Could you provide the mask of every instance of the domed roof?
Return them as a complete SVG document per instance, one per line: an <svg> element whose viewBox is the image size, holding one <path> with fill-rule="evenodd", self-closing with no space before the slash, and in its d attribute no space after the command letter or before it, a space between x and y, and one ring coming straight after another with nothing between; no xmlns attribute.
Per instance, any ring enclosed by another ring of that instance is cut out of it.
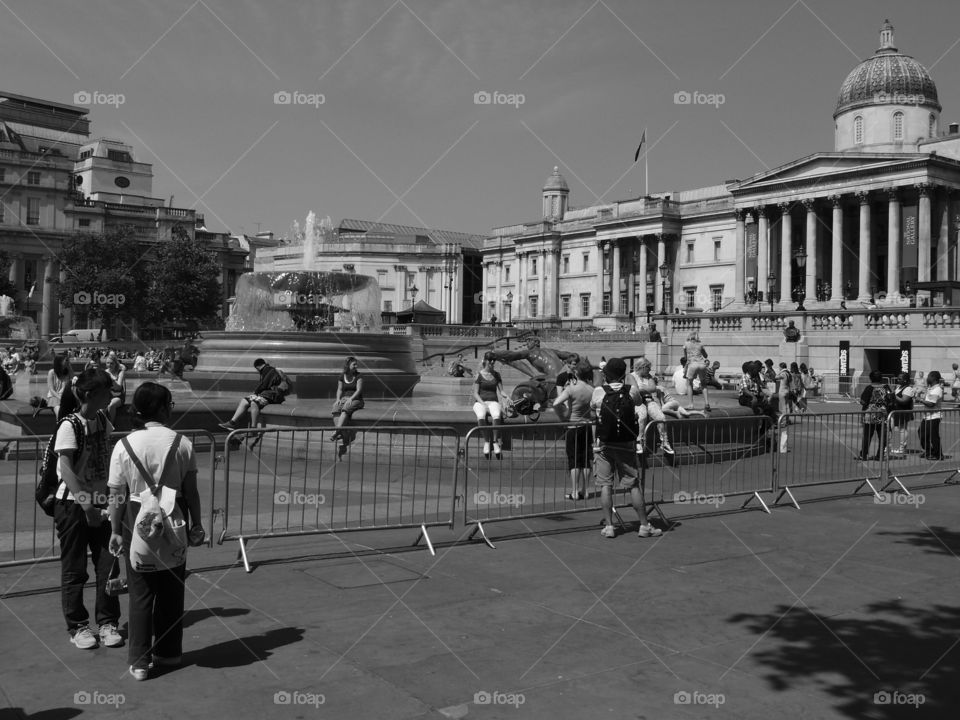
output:
<svg viewBox="0 0 960 720"><path fill-rule="evenodd" d="M569 192L569 187L565 179L559 172L559 168L555 166L552 173L545 182L543 189L545 191L562 191Z"/></svg>
<svg viewBox="0 0 960 720"><path fill-rule="evenodd" d="M926 68L912 57L901 53L893 44L893 26L886 19L880 31L881 46L872 57L862 62L851 71L841 86L834 118L844 112L854 108L878 105L916 105L941 110L936 87Z"/></svg>

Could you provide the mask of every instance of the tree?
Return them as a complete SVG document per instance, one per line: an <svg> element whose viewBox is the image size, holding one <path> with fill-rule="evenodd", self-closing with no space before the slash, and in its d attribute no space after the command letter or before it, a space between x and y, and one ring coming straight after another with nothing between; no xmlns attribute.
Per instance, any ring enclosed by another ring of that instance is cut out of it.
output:
<svg viewBox="0 0 960 720"><path fill-rule="evenodd" d="M219 281L222 270L215 253L205 250L201 243L191 237L181 225L175 225L172 230L171 240L158 245L152 266L149 299L151 321L158 324L183 323L193 327L214 320L222 306L222 289Z"/></svg>
<svg viewBox="0 0 960 720"><path fill-rule="evenodd" d="M150 245L136 241L133 227L124 227L101 236L81 235L66 240L59 259L65 279L60 285L60 299L63 304L88 313L89 317L101 320L101 328L109 328L115 319L144 321L147 306L145 300L149 288L152 269Z"/></svg>
<svg viewBox="0 0 960 720"><path fill-rule="evenodd" d="M17 290L15 284L9 280L9 272L12 262L8 253L4 250L0 250L0 296L5 295L15 299Z"/></svg>

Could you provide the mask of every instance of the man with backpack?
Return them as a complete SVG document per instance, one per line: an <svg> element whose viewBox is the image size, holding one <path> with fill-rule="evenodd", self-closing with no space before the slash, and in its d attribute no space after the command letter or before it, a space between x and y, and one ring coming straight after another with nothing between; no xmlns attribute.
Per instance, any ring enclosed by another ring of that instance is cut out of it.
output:
<svg viewBox="0 0 960 720"><path fill-rule="evenodd" d="M874 434L878 436L878 445L873 460L880 460L887 447L887 429L886 422L888 414L894 407L895 402L894 395L878 369L869 373L870 383L861 394L860 401L863 414L862 418L863 428L861 451L857 459L863 461L868 460L871 441Z"/></svg>
<svg viewBox="0 0 960 720"><path fill-rule="evenodd" d="M639 537L656 537L662 535L662 531L650 524L645 509L643 481L640 476L635 445L640 430L635 407L643 402L642 394L638 387L625 383L626 363L622 358L617 357L606 361L603 370L604 384L596 388L591 399L591 407L595 410L598 420L594 464L597 484L601 491L601 504L605 525L601 533L605 538L614 538L617 533L612 521L613 493L615 482L620 489L630 489L632 504L640 520Z"/></svg>
<svg viewBox="0 0 960 720"><path fill-rule="evenodd" d="M259 412L268 405L282 403L291 389L289 378L281 371L275 368L261 358L257 358L254 363L254 367L260 375L260 382L252 394L240 400L237 409L229 421L218 425L229 432L238 428L237 424L249 409L251 427L257 427L259 422Z"/></svg>

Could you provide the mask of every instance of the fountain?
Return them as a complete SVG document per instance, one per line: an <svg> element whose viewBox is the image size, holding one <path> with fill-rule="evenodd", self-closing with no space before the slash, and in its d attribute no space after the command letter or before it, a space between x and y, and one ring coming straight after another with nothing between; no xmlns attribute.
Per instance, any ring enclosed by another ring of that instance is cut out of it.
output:
<svg viewBox="0 0 960 720"><path fill-rule="evenodd" d="M409 397L420 376L416 373L409 337L379 334L381 294L375 277L315 269L317 249L332 238L332 223L325 217L318 225L314 212L309 213L302 233L295 222L293 244L302 246L302 269L290 271L256 271L240 276L225 332L204 332L199 343L200 354L197 369L189 376L192 388L203 391L249 391L256 380L251 363L259 356L293 376L296 396L303 398L333 397L345 357L356 356L365 375L364 395L368 397Z"/></svg>

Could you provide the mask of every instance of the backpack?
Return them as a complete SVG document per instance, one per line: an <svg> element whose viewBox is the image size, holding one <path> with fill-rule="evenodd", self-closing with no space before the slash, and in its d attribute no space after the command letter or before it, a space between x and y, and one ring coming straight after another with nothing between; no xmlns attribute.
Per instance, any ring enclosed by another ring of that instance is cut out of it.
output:
<svg viewBox="0 0 960 720"><path fill-rule="evenodd" d="M39 481L35 491L35 501L47 516L53 517L56 500L56 494L61 482L57 474L57 468L59 457L54 449L57 433L56 431L50 438L43 456L39 471ZM57 431L63 422L69 421L73 428L77 446L77 450L74 456L74 462L82 455L86 438L82 421L74 413L60 420L57 426Z"/></svg>
<svg viewBox="0 0 960 720"><path fill-rule="evenodd" d="M281 370L277 369L275 370L280 378L280 382L276 385L276 389L281 392L285 396L293 392L293 383L289 376Z"/></svg>
<svg viewBox="0 0 960 720"><path fill-rule="evenodd" d="M630 395L630 387L625 382L619 390L613 390L607 383L602 386L605 393L600 406L598 415L597 438L603 443L631 443L637 440L640 430L634 402Z"/></svg>
<svg viewBox="0 0 960 720"><path fill-rule="evenodd" d="M902 410L912 410L914 406L914 398L910 396L904 396L903 392L909 385L898 387L895 393L897 409Z"/></svg>
<svg viewBox="0 0 960 720"><path fill-rule="evenodd" d="M869 403L865 411L864 422L877 424L882 423L886 420L887 414L892 407L893 403L893 394L887 386L873 387Z"/></svg>

